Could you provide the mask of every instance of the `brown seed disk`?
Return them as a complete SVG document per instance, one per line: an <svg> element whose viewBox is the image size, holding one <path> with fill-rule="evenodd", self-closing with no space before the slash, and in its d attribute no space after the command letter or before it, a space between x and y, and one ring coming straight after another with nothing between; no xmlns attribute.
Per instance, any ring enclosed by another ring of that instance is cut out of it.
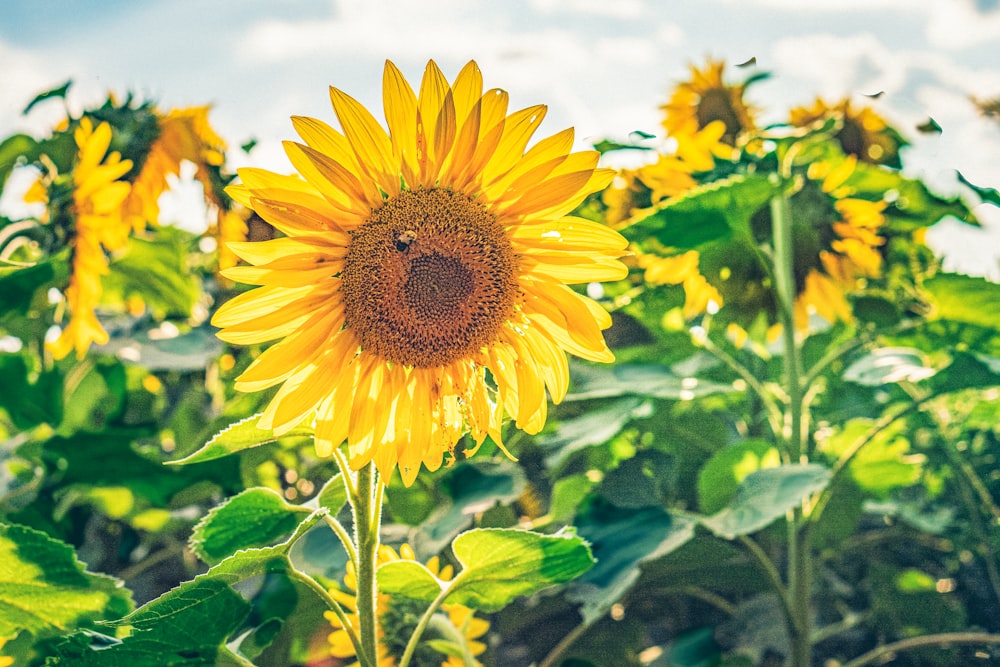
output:
<svg viewBox="0 0 1000 667"><path fill-rule="evenodd" d="M492 341L512 315L519 294L516 256L502 225L492 213L466 195L441 188L404 191L388 200L353 232L341 275L347 324L356 334L364 348L394 363L418 367L437 367L474 353Z"/></svg>

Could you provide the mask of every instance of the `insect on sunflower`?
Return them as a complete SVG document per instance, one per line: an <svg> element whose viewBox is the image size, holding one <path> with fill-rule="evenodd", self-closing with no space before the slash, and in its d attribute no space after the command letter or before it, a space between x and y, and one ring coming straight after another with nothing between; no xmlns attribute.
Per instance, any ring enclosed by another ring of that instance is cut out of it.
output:
<svg viewBox="0 0 1000 667"><path fill-rule="evenodd" d="M613 359L601 333L612 321L597 303L573 291L567 284L620 279L628 272L617 258L625 252L626 240L604 225L567 215L589 195L604 188L615 176L612 170L598 168L596 151L571 152L574 134L571 128L527 146L547 111L540 105L507 114L508 94L498 88L484 92L482 76L475 62L468 63L451 84L431 60L416 94L395 65L387 61L382 79L387 132L359 102L334 87L330 98L342 131L313 118L292 118L302 142L285 142L286 153L299 174L286 176L259 169L240 169L241 185L230 188L231 195L286 235L266 242L229 244L232 250L251 265L228 269L228 278L260 286L224 304L213 318L224 340L242 345L276 341L237 379L237 389L250 392L281 384L258 424L280 435L314 414L316 447L323 456L347 441L350 466L358 469L373 460L386 480L398 464L404 484L411 484L422 465L435 470L467 431L479 447L488 434L498 445L505 413L529 434L542 429L546 415L545 391L558 403L568 390L567 353L603 363Z"/></svg>

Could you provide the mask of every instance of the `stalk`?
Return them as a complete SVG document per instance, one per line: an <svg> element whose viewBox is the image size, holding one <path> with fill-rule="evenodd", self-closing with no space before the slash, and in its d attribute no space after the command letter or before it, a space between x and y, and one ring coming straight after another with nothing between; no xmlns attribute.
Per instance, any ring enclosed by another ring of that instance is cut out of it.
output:
<svg viewBox="0 0 1000 667"><path fill-rule="evenodd" d="M805 456L804 437L804 389L802 381L802 361L795 334L794 307L796 293L794 277L794 254L791 209L787 195L783 192L771 199L774 246L774 269L780 319L782 323L784 352L783 360L788 400L785 418L785 451L787 458L794 462L802 462ZM788 514L788 600L793 621L790 625L791 663L794 667L810 667L812 650L810 602L812 558L802 529L805 519L800 508ZM782 176L787 180L790 176L790 160L786 157Z"/></svg>
<svg viewBox="0 0 1000 667"><path fill-rule="evenodd" d="M356 547L357 551L356 574L357 585L356 596L360 639L363 655L357 655L363 666L376 667L378 663L376 571L381 513L381 502L382 486L372 462L362 468L357 473L356 495L351 504L354 511Z"/></svg>

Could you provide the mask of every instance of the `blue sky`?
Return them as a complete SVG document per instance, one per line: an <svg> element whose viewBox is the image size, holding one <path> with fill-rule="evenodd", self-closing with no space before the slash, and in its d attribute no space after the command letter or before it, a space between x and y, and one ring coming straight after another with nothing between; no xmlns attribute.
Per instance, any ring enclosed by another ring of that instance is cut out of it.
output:
<svg viewBox="0 0 1000 667"><path fill-rule="evenodd" d="M539 136L574 125L581 147L590 139L625 136L633 130L657 131L660 105L671 84L685 77L687 66L711 55L735 64L756 56L759 67L775 75L751 89L751 100L766 110L765 120L781 120L790 106L809 103L817 94L831 98L884 92L875 104L916 144L903 155L910 170L945 190L953 189L955 168L979 185L1000 187L1000 124L979 118L967 97L1000 97L1000 0L284 0L102 0L0 1L0 135L19 129L40 134L62 114L57 104L43 106L26 119L19 111L38 92L74 78L72 105L96 102L109 90L132 91L158 100L163 108L213 103L212 122L232 146L256 137L259 146L249 157L233 153L237 161L288 171L279 141L292 137L289 115L310 115L333 121L326 88L333 84L379 110L381 71L386 57L396 62L411 80L418 81L426 60L433 57L450 77L470 58L480 63L487 85L508 89L514 106L547 103L550 111ZM985 207L980 214L989 226L982 232L943 224L931 238L963 270L1000 277L1000 214ZM939 137L920 136L913 128L931 115L945 130Z"/></svg>

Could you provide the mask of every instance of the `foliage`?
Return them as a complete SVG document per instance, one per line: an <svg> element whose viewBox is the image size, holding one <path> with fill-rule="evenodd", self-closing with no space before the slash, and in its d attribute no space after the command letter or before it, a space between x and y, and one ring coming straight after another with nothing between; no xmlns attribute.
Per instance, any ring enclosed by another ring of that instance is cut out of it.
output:
<svg viewBox="0 0 1000 667"><path fill-rule="evenodd" d="M968 184L963 198L943 198L901 169L903 134L850 105L817 105L791 114L788 123L761 129L742 95L763 73L727 85L715 64L670 99L665 143L649 132L598 144L609 156L637 150L648 164L622 172L619 184L582 204L578 214L617 226L634 245L630 278L605 287L603 302L615 318L607 337L619 360L613 365L574 363L571 390L538 437L512 431L504 440L516 463L488 442L475 457L387 490L381 539L411 545L422 561L437 556L458 572L452 578L411 559L388 562L377 571L381 594L416 605L417 616L438 604L466 605L490 620L489 650L475 659L496 665L841 664L897 642L899 665L973 664L974 656L1000 659L1000 478L995 471L1000 435L1000 286L986 279L947 273L922 241L924 231L948 216L976 224L969 203L997 203L996 190ZM332 461L315 456L308 422L278 437L255 424L268 395L238 394L232 382L262 348L222 346L206 323L212 310L236 291L216 270L227 263L224 241L275 233L226 198L225 144L194 117L130 98L85 111L42 139L17 133L0 141L0 189L19 171L32 176L28 213L0 221L0 636L0 653L26 665L331 665L328 619L349 558L333 535L351 528L351 490ZM72 177L82 158L73 134L85 123L111 127L110 147L132 165L119 181L159 196L183 162L193 164L208 206L206 232L191 233L150 215L149 200L135 204L125 243L99 245L108 269L81 276L82 237ZM107 343L95 334L79 355L55 355L51 343L82 307L70 286L85 280L100 290L94 309ZM196 151L177 152L156 175L144 171L180 118ZM454 640L429 641L431 662L462 658ZM70 84L39 95L26 110L66 98ZM849 135L862 115L873 137ZM906 651L915 637L926 637L928 646Z"/></svg>

